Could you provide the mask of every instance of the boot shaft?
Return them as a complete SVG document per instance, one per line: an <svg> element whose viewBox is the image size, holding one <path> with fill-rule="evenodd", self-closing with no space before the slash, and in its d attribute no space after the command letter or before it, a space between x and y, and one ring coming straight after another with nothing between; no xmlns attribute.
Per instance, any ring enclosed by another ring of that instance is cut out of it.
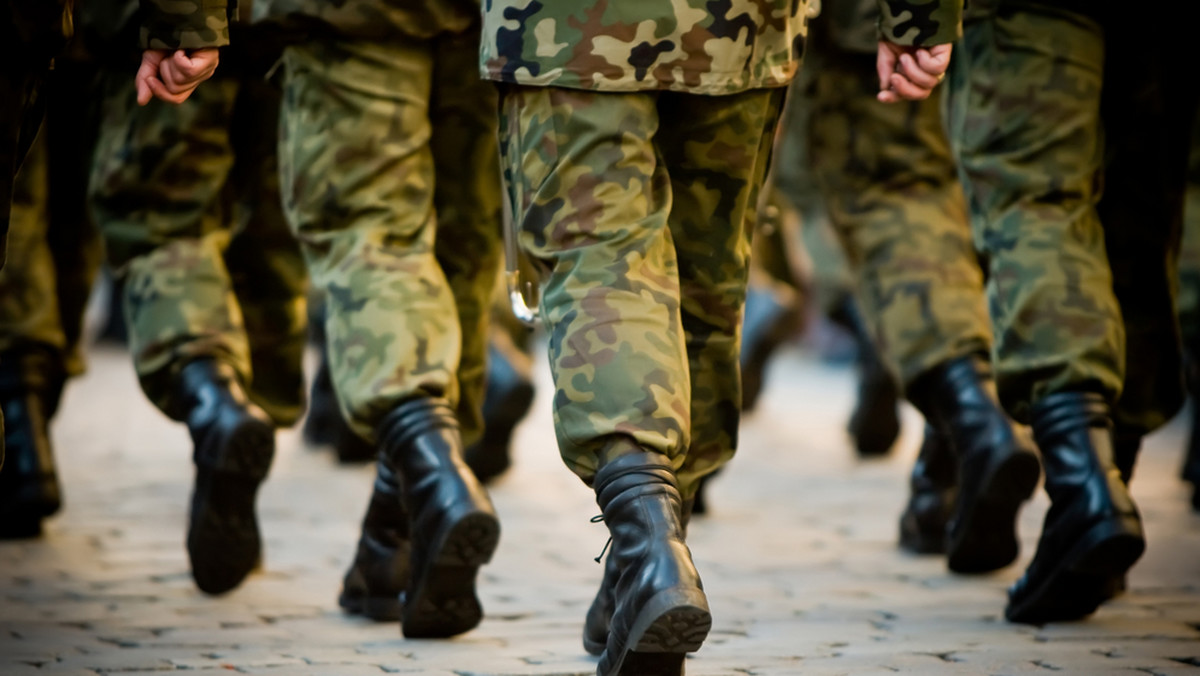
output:
<svg viewBox="0 0 1200 676"><path fill-rule="evenodd" d="M1045 473L1045 486L1052 503L1052 510L1058 512L1069 507L1092 514L1137 514L1115 459L1113 436L1108 404L1101 395L1087 392L1065 392L1048 396L1037 402L1032 409L1034 436L1041 451Z"/></svg>
<svg viewBox="0 0 1200 676"><path fill-rule="evenodd" d="M980 355L969 355L940 364L919 377L908 390L908 397L942 438L948 440L955 457L960 461L978 451L999 448L1023 448L1028 443L1017 435L1012 423L1000 405L990 363Z"/></svg>
<svg viewBox="0 0 1200 676"><path fill-rule="evenodd" d="M485 490L463 460L463 446L458 420L448 402L437 398L422 398L408 401L394 409L379 425L378 430L381 463L394 471L401 498L400 503L407 512L410 522L451 518L456 510L481 510L488 513L495 513ZM431 523L417 531L437 530Z"/></svg>

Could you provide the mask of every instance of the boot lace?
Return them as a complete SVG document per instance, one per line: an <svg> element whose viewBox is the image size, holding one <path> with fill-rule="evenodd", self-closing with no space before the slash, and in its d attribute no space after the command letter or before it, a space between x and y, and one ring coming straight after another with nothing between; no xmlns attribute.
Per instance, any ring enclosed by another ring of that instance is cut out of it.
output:
<svg viewBox="0 0 1200 676"><path fill-rule="evenodd" d="M613 538L610 536L599 555L593 559L598 564L602 562L604 555L610 546ZM590 519L590 523L599 523L604 522L604 514L594 516Z"/></svg>

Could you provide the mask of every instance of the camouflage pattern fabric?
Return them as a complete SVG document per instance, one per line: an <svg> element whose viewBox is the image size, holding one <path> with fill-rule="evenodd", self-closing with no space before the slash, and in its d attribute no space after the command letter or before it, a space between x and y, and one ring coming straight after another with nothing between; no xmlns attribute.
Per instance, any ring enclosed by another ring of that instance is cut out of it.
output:
<svg viewBox="0 0 1200 676"><path fill-rule="evenodd" d="M878 88L874 54L849 53L831 42L823 31L824 17L815 22L809 62L797 85L798 93L790 105L810 108L802 115L808 126L787 129L788 143L807 144L809 167L819 187L831 221L842 242L855 275L860 306L886 362L905 385L936 365L971 354L991 354L991 329L984 297L982 273L973 248L965 201L941 121L939 88L928 100L885 105L875 98ZM833 7L855 2L833 1Z"/></svg>
<svg viewBox="0 0 1200 676"><path fill-rule="evenodd" d="M379 41L401 38L430 39L442 33L461 33L470 29L477 30L480 11L480 0L342 0L336 3L325 0L255 0L252 14L254 22L275 24L302 42L314 37L333 37Z"/></svg>
<svg viewBox="0 0 1200 676"><path fill-rule="evenodd" d="M879 0L879 33L881 39L900 45L919 46L929 46L954 42L962 36L962 16L964 0Z"/></svg>
<svg viewBox="0 0 1200 676"><path fill-rule="evenodd" d="M141 31L141 46L147 49L194 49L229 45L229 27L232 19L237 16L237 0L164 0L141 0L143 23Z"/></svg>
<svg viewBox="0 0 1200 676"><path fill-rule="evenodd" d="M520 84L611 91L670 90L709 94L728 94L750 89L785 85L794 75L803 52L808 20L808 0L635 0L593 0L577 4L541 0L488 0L484 7L484 43L481 52L481 72L484 78Z"/></svg>
<svg viewBox="0 0 1200 676"><path fill-rule="evenodd" d="M137 106L131 77L115 73L109 83L89 199L106 241L109 261L126 282L124 303L135 366L144 392L155 405L176 420L182 417L174 392L179 370L191 359L213 357L233 365L252 397L280 426L293 423L303 410L302 354L306 328L304 264L279 207L277 176L272 156L277 97L266 83L217 78L201 87L181 106L153 100L146 108Z"/></svg>
<svg viewBox="0 0 1200 676"><path fill-rule="evenodd" d="M672 457L684 498L694 495L698 479L728 461L736 448L741 392L738 358L750 243L759 188L764 179L784 89L758 90L722 97L695 96L670 92L608 93L514 86L506 89L501 104L501 155L523 250L547 269L540 308L550 336L549 356L556 389L552 406L560 450L566 465L588 482L600 464L625 453L648 450Z"/></svg>
<svg viewBox="0 0 1200 676"><path fill-rule="evenodd" d="M501 210L494 88L476 76L477 33L442 34L433 40L400 39L386 42L317 40L285 50L286 80L280 145L285 211L304 251L313 284L325 295L325 324L332 376L344 416L360 435L373 441L379 421L400 403L418 396L446 397L455 405L467 445L480 437L489 311L501 263Z"/></svg>
<svg viewBox="0 0 1200 676"><path fill-rule="evenodd" d="M95 70L90 65L61 60L49 77L47 122L17 177L12 210L14 227L10 237L10 259L0 274L0 359L6 354L35 348L49 354L61 376L80 375L85 366L81 345L85 308L103 255L99 233L86 212L85 200L98 108L94 88Z"/></svg>
<svg viewBox="0 0 1200 676"><path fill-rule="evenodd" d="M1014 8L994 0L972 3L972 15L949 75L949 128L972 213L976 242L989 260L988 295L995 336L995 361L1000 398L1015 419L1027 421L1030 403L1059 391L1094 391L1117 403L1115 424L1144 433L1162 424L1182 402L1177 332L1171 300L1186 142L1195 108L1194 80L1184 72L1186 39L1157 40L1142 53L1106 59L1103 26L1092 18L1050 6L1032 4ZM1114 16L1124 27L1133 19Z"/></svg>

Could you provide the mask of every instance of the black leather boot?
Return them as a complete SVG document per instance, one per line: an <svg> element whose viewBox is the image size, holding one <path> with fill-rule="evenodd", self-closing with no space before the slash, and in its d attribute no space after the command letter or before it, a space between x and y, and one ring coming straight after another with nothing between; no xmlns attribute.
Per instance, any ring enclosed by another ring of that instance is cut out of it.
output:
<svg viewBox="0 0 1200 676"><path fill-rule="evenodd" d="M988 572L1009 565L1018 557L1019 545L1016 535L1016 518L1022 503L1030 497L1036 486L1040 472L1036 453L1015 433L1011 422L1000 408L989 363L983 357L972 355L943 363L919 377L910 389L910 399L950 443L958 464L958 491L956 505L948 527L946 549L949 570L962 573Z"/></svg>
<svg viewBox="0 0 1200 676"><path fill-rule="evenodd" d="M953 511L957 492L957 465L949 440L942 436L933 425L926 424L924 440L910 476L910 497L905 510L901 517L899 527L901 548L917 554L941 554L946 552L946 530Z"/></svg>
<svg viewBox="0 0 1200 676"><path fill-rule="evenodd" d="M490 560L499 541L500 523L485 490L464 462L458 422L446 400L424 397L401 404L381 422L379 437L384 460L398 472L402 503L410 517L411 538L410 575L402 603L402 631L407 638L438 638L454 636L476 627L482 618L482 609L475 592L477 569Z"/></svg>
<svg viewBox="0 0 1200 676"><path fill-rule="evenodd" d="M376 449L369 443L353 431L342 416L333 386L327 358L322 354L319 366L313 381L310 394L308 412L303 426L302 433L305 442L311 446L332 446L340 463L359 463L371 461L377 457Z"/></svg>
<svg viewBox="0 0 1200 676"><path fill-rule="evenodd" d="M699 576L685 542L681 518L682 503L668 458L658 453L638 453L623 456L601 467L594 480L597 499L611 537L609 557L618 574L613 593L614 604L604 649L597 670L598 676L645 674L665 675L682 674L686 654L698 650L711 628L711 616Z"/></svg>
<svg viewBox="0 0 1200 676"><path fill-rule="evenodd" d="M614 592L620 573L616 558L609 556L605 561L605 567L599 589L586 615L583 633L583 645L589 654L597 656L601 655L605 649L615 603ZM685 500L681 506L680 522L685 538L695 502L694 500Z"/></svg>
<svg viewBox="0 0 1200 676"><path fill-rule="evenodd" d="M847 430L860 457L868 458L886 455L894 445L900 433L900 422L898 409L900 398L900 387L896 380L883 363L866 323L853 297L848 296L830 316L833 320L851 332L857 348L858 394L856 402L847 425Z"/></svg>
<svg viewBox="0 0 1200 676"><path fill-rule="evenodd" d="M1051 501L1035 557L1023 577L1010 588L1006 617L1013 622L1040 624L1046 622L1076 620L1089 615L1120 588L1119 581L1143 553L1145 542L1139 515L1115 464L1108 405L1099 394L1067 392L1047 396L1033 406L1033 430L1045 464L1047 492Z"/></svg>
<svg viewBox="0 0 1200 676"><path fill-rule="evenodd" d="M220 594L236 588L258 564L261 556L261 539L255 512L255 500L259 486L268 473L275 452L274 426L267 415L249 400L237 375L231 366L214 359L199 359L189 363L181 370L179 388L185 419L193 441L196 478L192 498L187 547L196 584L206 594Z"/></svg>
<svg viewBox="0 0 1200 676"><path fill-rule="evenodd" d="M747 291L744 314L742 342L739 355L742 377L742 412L750 412L755 407L764 382L767 364L775 353L796 331L801 319L800 306L795 292L763 285L751 284Z"/></svg>
<svg viewBox="0 0 1200 676"><path fill-rule="evenodd" d="M51 354L39 349L11 351L0 356L0 407L5 425L3 434L8 456L0 471L0 539L35 538L42 533L42 520L60 511L62 498L49 431L49 422L56 410L65 379L59 362Z"/></svg>
<svg viewBox="0 0 1200 676"><path fill-rule="evenodd" d="M531 366L527 357L513 349L510 355L493 342L489 345L487 382L483 404L484 432L480 441L467 448L464 454L465 461L481 482L486 484L507 471L511 464L510 444L514 430L531 408L534 396L534 388L530 373Z"/></svg>
<svg viewBox="0 0 1200 676"><path fill-rule="evenodd" d="M382 459L377 462L377 474L371 499L362 523L362 529L354 561L345 576L338 603L347 613L363 615L375 621L395 621L401 618L400 596L408 586L411 549L408 518L401 501L397 477L388 462Z"/></svg>

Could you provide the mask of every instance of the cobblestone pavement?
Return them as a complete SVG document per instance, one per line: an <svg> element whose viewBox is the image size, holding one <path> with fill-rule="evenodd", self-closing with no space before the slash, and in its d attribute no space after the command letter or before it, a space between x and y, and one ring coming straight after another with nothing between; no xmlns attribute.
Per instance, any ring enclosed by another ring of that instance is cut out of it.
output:
<svg viewBox="0 0 1200 676"><path fill-rule="evenodd" d="M71 386L54 431L68 506L39 541L0 544L0 676L178 671L265 674L581 675L594 673L595 661L583 653L579 638L582 618L602 572L593 560L607 540L603 525L588 522L597 511L591 495L557 460L543 386L532 417L518 429L516 467L492 492L505 526L500 549L479 585L488 617L478 629L453 641L405 641L394 624L377 625L340 615L334 600L352 550L371 481L370 467L336 467L329 454L304 448L294 430L281 434L277 464L259 499L266 541L264 568L236 591L216 600L199 594L191 584L182 540L191 473L187 432L152 410L137 389L128 358L116 351L96 353L89 375ZM1038 628L1003 622L1004 591L1031 556L1046 501L1041 496L1023 512L1024 554L1020 564L982 578L950 576L939 559L903 555L894 546L896 517L905 497L906 472L919 440L920 422L907 410L903 438L893 458L864 463L854 460L842 428L853 396L849 373L790 352L780 357L758 412L746 421L741 456L712 486L713 515L693 523L690 540L716 619L709 641L688 663L689 674L990 674L1061 673L1200 674L1200 517L1188 512L1186 487L1176 479L1184 430L1178 422L1150 441L1133 490L1147 521L1150 549L1131 575L1129 592L1086 622Z"/></svg>

